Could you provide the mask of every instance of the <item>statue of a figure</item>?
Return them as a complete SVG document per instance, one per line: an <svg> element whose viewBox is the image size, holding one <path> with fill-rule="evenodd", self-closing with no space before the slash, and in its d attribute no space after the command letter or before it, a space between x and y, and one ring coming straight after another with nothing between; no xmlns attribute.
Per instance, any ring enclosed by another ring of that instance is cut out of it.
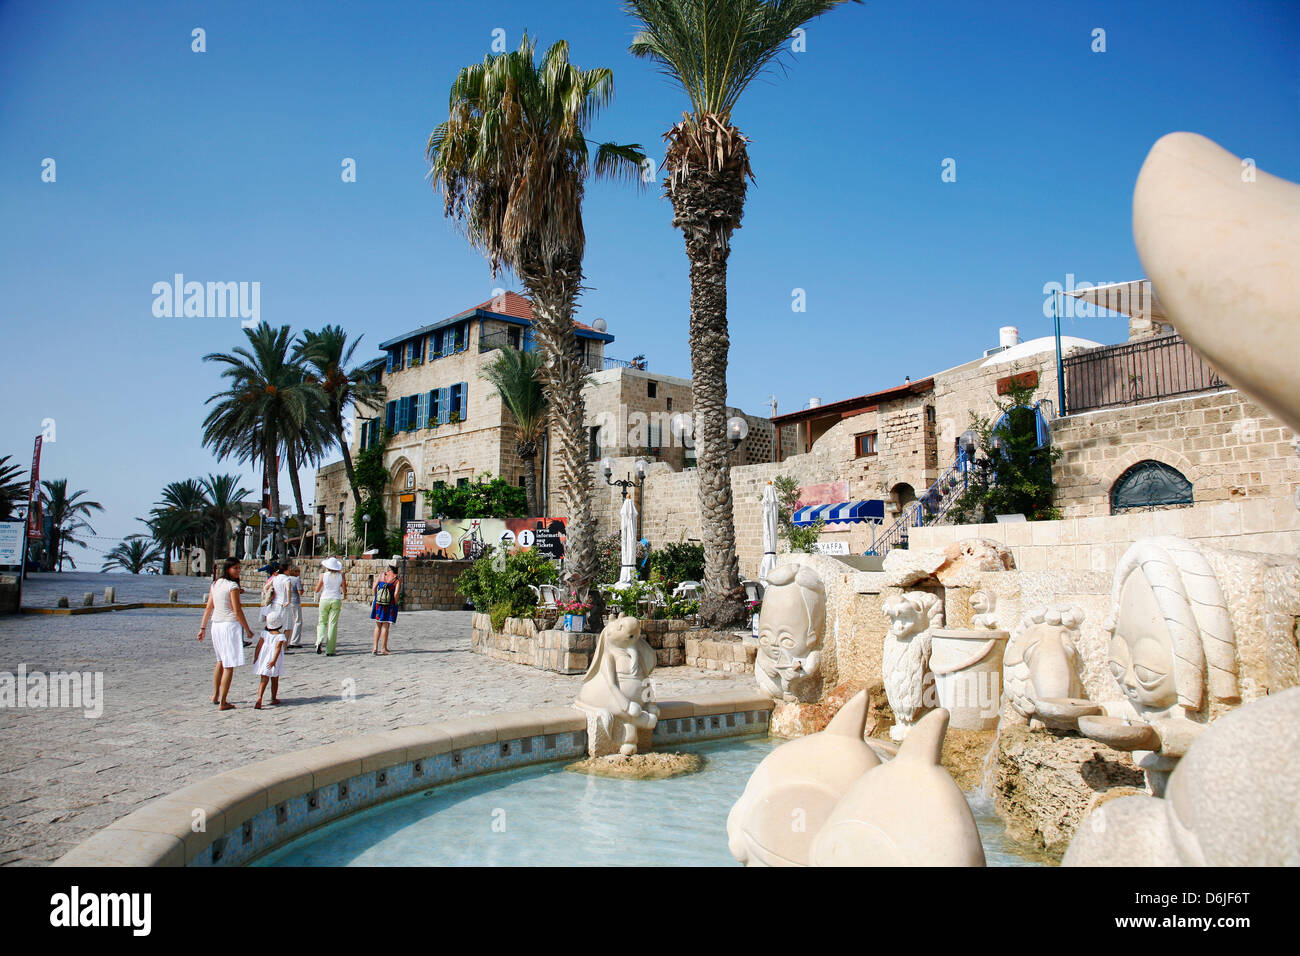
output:
<svg viewBox="0 0 1300 956"><path fill-rule="evenodd" d="M1014 710L1029 721L1031 730L1047 727L1065 730L1077 729L1077 716L1100 713L1100 707L1086 701L1078 670L1079 657L1077 648L1084 612L1079 607L1040 607L1028 611L1023 617L1009 643L1003 661L1003 679L1006 693Z"/></svg>
<svg viewBox="0 0 1300 956"><path fill-rule="evenodd" d="M755 676L761 690L777 700L812 702L821 695L821 648L826 616L826 593L818 574L810 568L786 563L769 571L759 620L758 647L755 663Z"/></svg>
<svg viewBox="0 0 1300 956"><path fill-rule="evenodd" d="M975 628L990 629L997 629L996 606L996 596L993 592L982 589L978 589L971 594L970 601L971 610L975 612L970 625Z"/></svg>
<svg viewBox="0 0 1300 956"><path fill-rule="evenodd" d="M943 606L940 598L928 592L912 591L882 605L884 613L891 618L891 625L885 637L882 655L883 683L896 722L890 729L891 739L902 740L910 728L926 711L926 687L933 679L928 677L930 650L929 628L943 626Z"/></svg>
<svg viewBox="0 0 1300 956"><path fill-rule="evenodd" d="M588 715L588 750L591 757L605 756L616 751L625 755L635 754L638 749L638 731L653 729L658 719L658 711L649 677L656 664L655 652L640 635L640 621L634 617L626 616L609 622L601 632L575 705Z"/></svg>

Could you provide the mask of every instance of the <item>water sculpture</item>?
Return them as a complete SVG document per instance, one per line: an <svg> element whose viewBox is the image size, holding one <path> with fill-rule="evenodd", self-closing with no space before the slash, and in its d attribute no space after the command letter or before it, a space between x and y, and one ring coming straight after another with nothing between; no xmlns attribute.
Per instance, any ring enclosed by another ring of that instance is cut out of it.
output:
<svg viewBox="0 0 1300 956"><path fill-rule="evenodd" d="M940 707L926 714L913 727L894 758L861 776L838 802L812 842L810 861L814 866L984 866L986 862L975 819L962 792L939 762L950 714Z"/></svg>
<svg viewBox="0 0 1300 956"><path fill-rule="evenodd" d="M1082 821L1063 859L1064 866L1300 866L1300 764L1300 688L1290 688L1245 705L1217 720L1190 748L1171 775L1163 799L1142 795L1123 796L1098 806Z"/></svg>
<svg viewBox="0 0 1300 956"><path fill-rule="evenodd" d="M1079 607L1038 607L1024 614L1009 644L1004 657L1004 687L1011 706L1015 712L1029 721L1030 730L1078 730L1078 717L1102 713L1100 706L1086 699L1079 673L1078 641L1085 614Z"/></svg>
<svg viewBox="0 0 1300 956"><path fill-rule="evenodd" d="M864 690L847 702L823 731L795 739L776 747L753 771L743 793L730 812L726 824L729 849L736 859L749 866L807 866L812 839L846 791L864 774L881 764L875 752L864 742L863 735L869 707L869 696Z"/></svg>
<svg viewBox="0 0 1300 956"><path fill-rule="evenodd" d="M777 700L812 702L821 697L821 648L826 619L826 593L821 579L812 568L787 563L769 570L759 624L758 647L755 662L755 676L760 689Z"/></svg>
<svg viewBox="0 0 1300 956"><path fill-rule="evenodd" d="M609 622L601 632L575 705L587 715L589 757L599 757L616 752L626 755L637 753L642 732L648 737L659 719L649 676L656 664L655 652L640 634L640 623L637 618L626 616Z"/></svg>
<svg viewBox="0 0 1300 956"><path fill-rule="evenodd" d="M929 629L943 624L942 601L936 595L921 591L911 591L885 603L882 608L891 621L882 650L882 668L885 691L896 721L889 731L893 740L901 740L925 711L931 647Z"/></svg>
<svg viewBox="0 0 1300 956"><path fill-rule="evenodd" d="M1080 716L1078 726L1085 735L1119 750L1133 751L1135 762L1145 770L1151 791L1160 795L1168 774L1212 718L1240 700L1234 634L1226 602L1213 569L1195 544L1177 537L1157 537L1138 540L1123 555L1116 570L1108 630L1111 672L1119 683L1134 715Z"/></svg>
<svg viewBox="0 0 1300 956"><path fill-rule="evenodd" d="M933 677L938 706L950 713L950 726L957 729L986 731L996 729L1002 696L1002 677L1004 652L1009 634L1006 630L983 628L932 628L929 633L931 644L928 667Z"/></svg>
<svg viewBox="0 0 1300 956"><path fill-rule="evenodd" d="M970 607L974 614L972 618L972 626L976 628L997 629L996 608L996 596L993 592L983 589L977 589L970 596Z"/></svg>

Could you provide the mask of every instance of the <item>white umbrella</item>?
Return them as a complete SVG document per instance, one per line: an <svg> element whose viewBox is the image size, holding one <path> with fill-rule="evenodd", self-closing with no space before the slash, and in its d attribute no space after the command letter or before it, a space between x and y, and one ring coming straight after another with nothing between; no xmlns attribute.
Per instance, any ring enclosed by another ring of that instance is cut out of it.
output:
<svg viewBox="0 0 1300 956"><path fill-rule="evenodd" d="M638 513L631 498L624 499L620 514L621 564L618 587L626 587L635 582L635 564L637 549L637 521Z"/></svg>
<svg viewBox="0 0 1300 956"><path fill-rule="evenodd" d="M770 481L765 488L762 500L763 542L764 553L760 567L759 580L765 583L767 575L776 565L776 548L778 536L778 500L774 486Z"/></svg>

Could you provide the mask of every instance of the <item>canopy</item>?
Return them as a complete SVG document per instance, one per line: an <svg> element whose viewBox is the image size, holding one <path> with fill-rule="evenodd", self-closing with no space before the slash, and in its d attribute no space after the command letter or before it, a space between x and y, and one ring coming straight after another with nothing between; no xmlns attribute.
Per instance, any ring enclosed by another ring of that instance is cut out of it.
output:
<svg viewBox="0 0 1300 956"><path fill-rule="evenodd" d="M620 575L616 587L621 588L631 586L636 581L635 566L637 547L637 539L636 530L638 513L631 498L624 498L620 513Z"/></svg>
<svg viewBox="0 0 1300 956"><path fill-rule="evenodd" d="M767 573L776 565L776 553L779 518L779 503L774 485L770 481L765 488L762 500L763 544L764 554L761 562L759 576L760 581L766 582Z"/></svg>
<svg viewBox="0 0 1300 956"><path fill-rule="evenodd" d="M883 522L885 513L885 502L881 500L856 500L829 504L813 505L798 509L792 517L794 525L802 527L810 526L820 519L828 524L839 523Z"/></svg>
<svg viewBox="0 0 1300 956"><path fill-rule="evenodd" d="M1082 289L1068 290L1064 294L1099 306L1122 315L1144 317L1163 324L1172 325L1172 321L1166 313L1150 281L1146 279L1132 281Z"/></svg>

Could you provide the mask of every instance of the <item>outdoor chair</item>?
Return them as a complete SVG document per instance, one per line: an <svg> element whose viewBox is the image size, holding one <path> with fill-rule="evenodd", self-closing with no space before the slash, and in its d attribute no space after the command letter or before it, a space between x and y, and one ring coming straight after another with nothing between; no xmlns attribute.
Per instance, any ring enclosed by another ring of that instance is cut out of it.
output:
<svg viewBox="0 0 1300 956"><path fill-rule="evenodd" d="M742 580L742 585L745 589L747 601L756 602L761 602L764 591L764 587L759 581L751 580Z"/></svg>
<svg viewBox="0 0 1300 956"><path fill-rule="evenodd" d="M687 580L679 583L672 593L674 597L697 601L702 599L702 586L699 581Z"/></svg>
<svg viewBox="0 0 1300 956"><path fill-rule="evenodd" d="M638 610L644 609L644 617L647 619L653 618L655 608L663 607L665 603L665 598L662 590L656 586L638 601Z"/></svg>
<svg viewBox="0 0 1300 956"><path fill-rule="evenodd" d="M533 590L537 597L537 607L547 610L556 610L558 598L560 597L560 589L554 585L545 584L540 586L527 585Z"/></svg>

